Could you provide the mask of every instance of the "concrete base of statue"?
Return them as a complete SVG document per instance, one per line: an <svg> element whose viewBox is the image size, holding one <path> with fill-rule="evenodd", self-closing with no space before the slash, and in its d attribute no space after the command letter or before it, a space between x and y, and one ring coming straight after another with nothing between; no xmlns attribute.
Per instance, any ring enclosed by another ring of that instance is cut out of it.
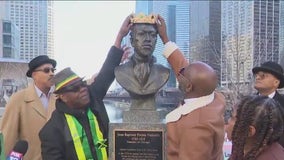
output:
<svg viewBox="0 0 284 160"><path fill-rule="evenodd" d="M158 111L139 110L130 110L128 111L124 111L123 114L123 122L128 123L159 123L161 121L160 114Z"/></svg>
<svg viewBox="0 0 284 160"><path fill-rule="evenodd" d="M123 121L119 123L110 123L109 128L109 160L165 160L166 132L166 125L162 122L161 113L157 111L136 110L123 111Z"/></svg>

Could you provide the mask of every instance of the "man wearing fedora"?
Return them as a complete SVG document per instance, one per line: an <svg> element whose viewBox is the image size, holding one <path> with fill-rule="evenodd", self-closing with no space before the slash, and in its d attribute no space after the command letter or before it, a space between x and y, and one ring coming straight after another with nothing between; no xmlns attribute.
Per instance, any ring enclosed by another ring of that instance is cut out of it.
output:
<svg viewBox="0 0 284 160"><path fill-rule="evenodd" d="M33 82L28 87L13 94L6 105L4 114L2 118L1 131L4 136L5 154L8 155L15 145L18 140L26 140L29 146L26 154L25 155L25 159L32 160L40 160L41 156L40 141L38 137L38 133L47 121L55 107L55 96L52 94L54 90L52 79L54 77L54 73L56 65L56 61L52 59L45 55L40 55L31 60L28 65L29 69L26 74L26 76L32 78Z"/></svg>
<svg viewBox="0 0 284 160"><path fill-rule="evenodd" d="M279 102L282 107L283 111L284 109L284 96L278 93L277 89L282 88L284 87L284 79L283 68L277 63L270 61L268 61L260 65L259 67L254 67L252 70L253 73L255 78L254 88L258 91L258 94L267 96ZM284 147L284 133L280 140L280 144Z"/></svg>
<svg viewBox="0 0 284 160"><path fill-rule="evenodd" d="M112 46L106 59L100 71L93 82L89 85L80 77L69 68L66 68L59 72L54 77L55 89L54 93L57 94L58 99L56 101L56 108L51 117L44 127L40 131L39 135L41 142L42 156L43 160L56 160L60 159L69 160L88 159L103 160L107 160L107 149L108 143L107 139L108 135L108 126L109 120L103 100L109 87L114 80L114 68L120 64L122 58L123 52L121 48L121 42L123 37L126 36L130 28L130 15L124 21L116 39L114 46Z"/></svg>

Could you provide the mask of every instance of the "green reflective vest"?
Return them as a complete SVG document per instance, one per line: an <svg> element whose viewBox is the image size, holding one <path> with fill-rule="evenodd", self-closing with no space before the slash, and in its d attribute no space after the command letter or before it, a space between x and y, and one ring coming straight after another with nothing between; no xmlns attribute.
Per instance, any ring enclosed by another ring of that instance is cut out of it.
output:
<svg viewBox="0 0 284 160"><path fill-rule="evenodd" d="M73 141L78 160L91 160L95 159L102 160L107 160L107 154L106 149L107 145L105 144L107 139L103 139L103 135L99 127L99 125L96 116L92 113L90 109L88 109L87 114L90 126L93 142L95 144L96 154L97 152L97 157L92 157L90 146L85 132L82 126L78 121L76 118L71 115L65 113L65 115L67 122Z"/></svg>

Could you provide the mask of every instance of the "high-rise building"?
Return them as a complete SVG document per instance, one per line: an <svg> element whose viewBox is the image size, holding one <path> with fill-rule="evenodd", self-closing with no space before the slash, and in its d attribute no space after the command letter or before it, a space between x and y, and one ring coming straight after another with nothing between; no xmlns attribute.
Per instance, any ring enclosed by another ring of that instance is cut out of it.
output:
<svg viewBox="0 0 284 160"><path fill-rule="evenodd" d="M0 19L4 19L5 13L5 6L6 2L4 1L0 1Z"/></svg>
<svg viewBox="0 0 284 160"><path fill-rule="evenodd" d="M265 61L273 61L278 62L279 58L279 30L280 8L279 1L274 1L264 0L262 1L222 1L222 51L221 72L222 84L225 85L231 82L234 83L246 83L251 80L251 70L254 66L259 65Z"/></svg>
<svg viewBox="0 0 284 160"><path fill-rule="evenodd" d="M142 13L148 14L153 12L153 1L151 0L149 1L136 1L135 11L137 14Z"/></svg>
<svg viewBox="0 0 284 160"><path fill-rule="evenodd" d="M10 20L13 23L19 28L20 32L20 59L26 60L28 61L35 57L39 55L47 55L54 58L53 25L53 1L5 1L0 3L0 7L2 10L0 13L6 20Z"/></svg>
<svg viewBox="0 0 284 160"><path fill-rule="evenodd" d="M217 72L220 76L220 67L221 45L221 1L190 1L190 44L190 51L189 55L191 61L202 61L212 66Z"/></svg>
<svg viewBox="0 0 284 160"><path fill-rule="evenodd" d="M280 21L280 30L279 43L280 41L279 49L280 57L279 62L282 66L284 69L284 1L280 1L280 18L281 16Z"/></svg>
<svg viewBox="0 0 284 160"><path fill-rule="evenodd" d="M11 21L0 19L0 58L6 58L19 59L20 53L20 33L18 27L11 22Z"/></svg>
<svg viewBox="0 0 284 160"><path fill-rule="evenodd" d="M142 12L146 14L154 13L159 14L165 19L167 27L167 32L169 37L171 41L176 42L176 43L184 54L187 59L189 59L189 25L190 27L189 18L190 15L189 10L189 1L181 1L178 0L174 1L136 1L136 13ZM170 67L167 61L162 54L164 46L161 40L158 39L154 53L154 55L157 59L157 63L159 63L169 68ZM171 71L170 79L167 84L168 87L176 87L176 79L174 74L172 70Z"/></svg>
<svg viewBox="0 0 284 160"><path fill-rule="evenodd" d="M0 1L0 58L6 58L19 59L20 53L20 34L19 29L14 23L9 20L6 13L7 3L6 1Z"/></svg>

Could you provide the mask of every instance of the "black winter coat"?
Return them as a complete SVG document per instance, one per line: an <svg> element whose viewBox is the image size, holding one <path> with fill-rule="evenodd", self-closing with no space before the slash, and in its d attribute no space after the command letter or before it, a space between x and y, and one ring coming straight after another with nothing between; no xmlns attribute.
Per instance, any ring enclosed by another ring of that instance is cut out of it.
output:
<svg viewBox="0 0 284 160"><path fill-rule="evenodd" d="M58 100L56 102L56 109L53 113L50 119L46 124L40 131L39 135L41 142L42 156L43 160L77 160L77 157L72 138L65 118L64 113L70 114L77 118L77 119L85 129L87 135L88 134L89 128L86 112L79 110L71 109L66 106L62 101ZM103 101L103 99L106 93L114 79L114 68L119 65L123 52L122 50L117 48L113 46L110 50L106 59L94 83L88 86L91 101L88 107L91 107L92 112L96 115L99 125L105 139L108 139L108 129L109 119ZM92 144L90 147L92 151L93 157L97 157Z"/></svg>
<svg viewBox="0 0 284 160"><path fill-rule="evenodd" d="M275 100L279 103L280 103L281 106L283 111L284 111L284 96L280 94L276 91L276 92L273 98ZM283 148L284 146L284 132L280 139L279 143L280 143ZM283 116L283 121L284 119L284 114Z"/></svg>

